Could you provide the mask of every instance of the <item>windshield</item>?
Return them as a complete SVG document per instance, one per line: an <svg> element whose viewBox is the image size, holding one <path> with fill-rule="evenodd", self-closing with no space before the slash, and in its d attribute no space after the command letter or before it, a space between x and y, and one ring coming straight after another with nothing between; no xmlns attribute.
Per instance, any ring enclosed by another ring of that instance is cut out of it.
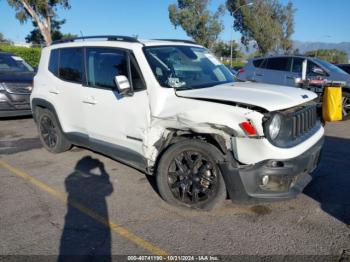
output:
<svg viewBox="0 0 350 262"><path fill-rule="evenodd" d="M329 71L335 73L339 73L347 75L347 73L340 68L328 62L318 59L316 61L322 66L326 68Z"/></svg>
<svg viewBox="0 0 350 262"><path fill-rule="evenodd" d="M0 73L5 72L32 72L34 71L32 67L26 63L23 59L17 56L5 55L0 55Z"/></svg>
<svg viewBox="0 0 350 262"><path fill-rule="evenodd" d="M161 86L184 90L189 89L202 88L209 87L234 81L234 77L229 70L214 57L207 49L198 47L188 46L158 46L156 47L149 47L145 48L145 54L156 78Z"/></svg>

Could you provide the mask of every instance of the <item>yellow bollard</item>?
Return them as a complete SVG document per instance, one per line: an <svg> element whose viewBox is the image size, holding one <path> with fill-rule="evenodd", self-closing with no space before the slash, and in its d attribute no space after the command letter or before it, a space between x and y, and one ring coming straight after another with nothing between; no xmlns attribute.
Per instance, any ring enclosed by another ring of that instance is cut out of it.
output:
<svg viewBox="0 0 350 262"><path fill-rule="evenodd" d="M322 112L323 120L328 122L341 121L342 119L342 87L325 87L323 97Z"/></svg>

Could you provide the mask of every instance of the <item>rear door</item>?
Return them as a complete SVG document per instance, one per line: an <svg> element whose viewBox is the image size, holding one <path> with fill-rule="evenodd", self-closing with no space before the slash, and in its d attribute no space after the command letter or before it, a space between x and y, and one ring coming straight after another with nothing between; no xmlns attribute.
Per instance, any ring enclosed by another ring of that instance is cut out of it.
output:
<svg viewBox="0 0 350 262"><path fill-rule="evenodd" d="M289 71L290 69L290 58L288 57L276 57L274 58L269 58L265 59L264 63L260 69L260 70L256 72L256 81L266 83L280 85L285 85L286 79L286 75Z"/></svg>
<svg viewBox="0 0 350 262"><path fill-rule="evenodd" d="M48 92L49 100L54 106L60 121L62 127L65 133L86 135L86 127L82 110L81 98L85 88L83 85L84 78L83 55L82 48L75 47L73 48L67 48L53 49L50 54L49 71L49 81L45 81L50 84L46 84L45 88Z"/></svg>

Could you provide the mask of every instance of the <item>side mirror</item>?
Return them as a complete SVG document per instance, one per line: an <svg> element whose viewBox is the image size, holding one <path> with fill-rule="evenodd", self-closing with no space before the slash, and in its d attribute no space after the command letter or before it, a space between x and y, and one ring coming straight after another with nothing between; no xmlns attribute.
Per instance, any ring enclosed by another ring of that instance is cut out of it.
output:
<svg viewBox="0 0 350 262"><path fill-rule="evenodd" d="M131 86L129 81L127 77L123 75L118 75L120 76L115 76L114 80L119 93L119 94L124 95L130 95L131 90Z"/></svg>

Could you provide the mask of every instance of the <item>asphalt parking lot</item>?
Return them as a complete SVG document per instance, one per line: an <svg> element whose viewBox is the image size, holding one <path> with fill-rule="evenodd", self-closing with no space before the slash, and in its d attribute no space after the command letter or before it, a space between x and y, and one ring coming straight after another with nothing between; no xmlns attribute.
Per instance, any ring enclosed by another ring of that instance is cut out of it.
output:
<svg viewBox="0 0 350 262"><path fill-rule="evenodd" d="M145 175L131 168L103 156L81 148L74 148L70 151L59 155L53 155L44 150L39 141L36 128L31 117L0 120L0 255L50 255L55 259L62 254L147 255L167 254L174 255L332 255L341 262L350 251L350 121L327 125L326 130L327 137L321 163L318 170L313 174L314 180L298 198L289 201L248 205L235 205L229 200L220 208L211 212L189 211L168 206L157 194L154 178Z"/></svg>

